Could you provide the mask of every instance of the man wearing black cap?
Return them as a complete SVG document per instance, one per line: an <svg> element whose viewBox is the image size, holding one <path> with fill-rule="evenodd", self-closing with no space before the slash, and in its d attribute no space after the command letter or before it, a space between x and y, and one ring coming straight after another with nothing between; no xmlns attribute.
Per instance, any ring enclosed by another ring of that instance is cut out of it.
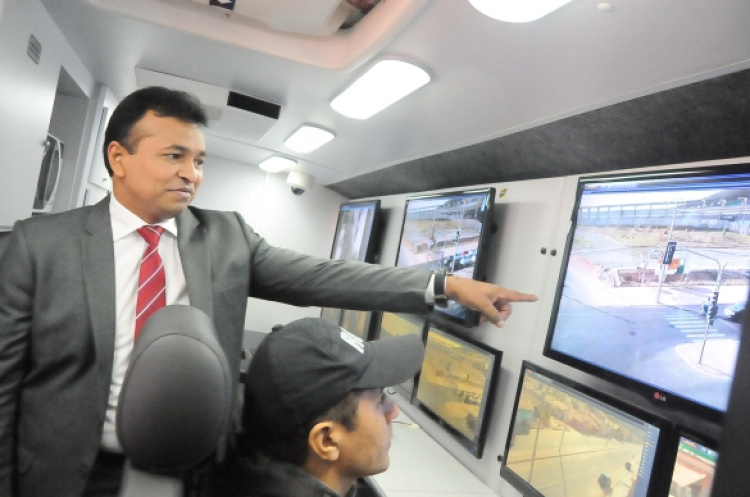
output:
<svg viewBox="0 0 750 497"><path fill-rule="evenodd" d="M422 363L424 348L419 337L411 335L366 342L343 329L318 318L307 318L290 323L268 335L261 344L251 360L245 385L244 430L239 436L236 457L231 457L215 480L222 486L214 495L269 497L343 496L351 490L357 478L382 472L388 468L392 420L400 413L399 407L384 393L384 388L402 382L415 375Z"/></svg>

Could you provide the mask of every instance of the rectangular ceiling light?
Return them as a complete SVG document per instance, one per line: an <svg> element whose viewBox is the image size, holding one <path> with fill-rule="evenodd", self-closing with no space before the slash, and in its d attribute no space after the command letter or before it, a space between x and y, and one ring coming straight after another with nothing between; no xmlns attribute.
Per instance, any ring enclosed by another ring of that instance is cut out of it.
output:
<svg viewBox="0 0 750 497"><path fill-rule="evenodd" d="M507 22L521 23L534 21L558 9L572 0L469 0L472 6L485 15L491 18Z"/></svg>
<svg viewBox="0 0 750 497"><path fill-rule="evenodd" d="M288 170L292 168L296 163L294 160L278 156L271 156L270 158L266 159L259 164L259 167L263 170L270 173L276 173Z"/></svg>
<svg viewBox="0 0 750 497"><path fill-rule="evenodd" d="M381 60L333 100L331 104L334 110L348 117L359 119L366 119L428 83L431 79L429 74L424 70L412 64L397 60Z"/></svg>
<svg viewBox="0 0 750 497"><path fill-rule="evenodd" d="M334 134L327 130L315 126L307 125L303 125L288 138L284 143L286 147L300 153L308 153L320 147L334 138Z"/></svg>

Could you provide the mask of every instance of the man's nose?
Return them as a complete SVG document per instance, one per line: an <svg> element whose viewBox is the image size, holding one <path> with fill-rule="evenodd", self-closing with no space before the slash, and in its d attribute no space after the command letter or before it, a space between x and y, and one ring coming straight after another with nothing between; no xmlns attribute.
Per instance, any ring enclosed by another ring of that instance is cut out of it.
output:
<svg viewBox="0 0 750 497"><path fill-rule="evenodd" d="M180 177L183 178L192 183L196 183L200 177L202 173L199 167L195 165L195 163L191 161L185 161L180 169L179 174Z"/></svg>

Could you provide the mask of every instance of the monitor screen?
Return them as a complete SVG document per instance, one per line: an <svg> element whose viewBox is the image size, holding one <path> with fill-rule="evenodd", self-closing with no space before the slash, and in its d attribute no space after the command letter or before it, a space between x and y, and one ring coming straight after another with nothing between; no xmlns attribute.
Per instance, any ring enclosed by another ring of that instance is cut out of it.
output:
<svg viewBox="0 0 750 497"><path fill-rule="evenodd" d="M669 497L710 497L718 456L715 443L700 440L696 436L683 432L679 437L675 456L673 461L672 472L668 493Z"/></svg>
<svg viewBox="0 0 750 497"><path fill-rule="evenodd" d="M581 179L544 352L549 357L624 385L663 405L688 411L718 422L726 408L734 370L750 274L750 165L730 167L665 171L648 174Z"/></svg>
<svg viewBox="0 0 750 497"><path fill-rule="evenodd" d="M491 218L495 195L494 187L487 189L451 192L414 197L407 199L397 255L396 266L435 269L444 268L448 273L481 280L485 279L486 251L487 239L491 231ZM435 308L444 316L451 320L467 326L473 326L478 322L479 314L451 301L447 308Z"/></svg>
<svg viewBox="0 0 750 497"><path fill-rule="evenodd" d="M561 376L524 361L519 382L500 475L525 496L578 496L617 495L635 497L647 497L657 481L654 469L660 440L665 430L662 422Z"/></svg>
<svg viewBox="0 0 750 497"><path fill-rule="evenodd" d="M381 221L380 200L369 200L341 203L331 255L332 259L354 260L364 262L374 262L376 253Z"/></svg>
<svg viewBox="0 0 750 497"><path fill-rule="evenodd" d="M424 334L425 320L416 316L386 312L382 312L380 323L377 333L377 339L413 334L422 338ZM412 400L416 383L418 380L418 376L409 379L393 388L400 393L410 401Z"/></svg>
<svg viewBox="0 0 750 497"><path fill-rule="evenodd" d="M433 324L428 324L424 360L420 374L415 397L419 406L436 420L477 458L481 458L490 415L494 386L498 378L502 353L466 338L461 338Z"/></svg>
<svg viewBox="0 0 750 497"><path fill-rule="evenodd" d="M373 312L368 311L346 310L342 310L341 315L340 326L342 327L351 333L366 341L370 339L370 334Z"/></svg>

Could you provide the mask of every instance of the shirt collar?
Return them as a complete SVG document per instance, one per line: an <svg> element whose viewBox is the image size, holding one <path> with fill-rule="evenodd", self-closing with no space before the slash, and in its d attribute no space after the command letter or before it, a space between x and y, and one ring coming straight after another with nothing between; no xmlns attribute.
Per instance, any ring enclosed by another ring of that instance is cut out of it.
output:
<svg viewBox="0 0 750 497"><path fill-rule="evenodd" d="M141 227L150 223L147 223L120 203L112 193L110 196L109 209L113 235L113 240L117 241L134 232ZM156 225L161 226L169 233L176 237L177 235L177 225L175 219L171 218Z"/></svg>

